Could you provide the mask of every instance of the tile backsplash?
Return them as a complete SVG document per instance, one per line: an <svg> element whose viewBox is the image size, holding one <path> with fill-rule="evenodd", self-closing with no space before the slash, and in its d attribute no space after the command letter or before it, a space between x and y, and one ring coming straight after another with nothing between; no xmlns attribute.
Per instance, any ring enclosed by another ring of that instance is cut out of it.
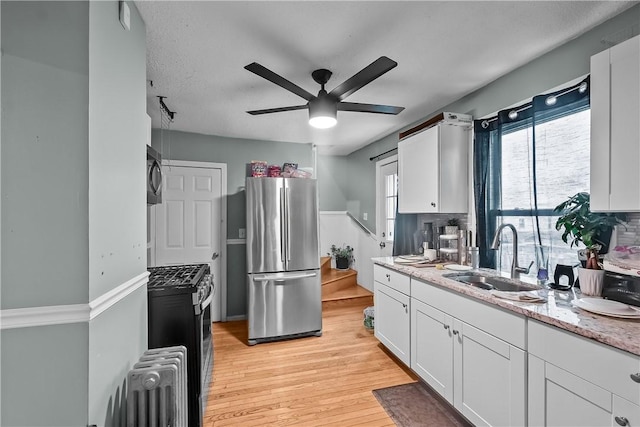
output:
<svg viewBox="0 0 640 427"><path fill-rule="evenodd" d="M622 226L618 226L616 236L618 245L640 245L640 212L627 213L627 225L626 229Z"/></svg>

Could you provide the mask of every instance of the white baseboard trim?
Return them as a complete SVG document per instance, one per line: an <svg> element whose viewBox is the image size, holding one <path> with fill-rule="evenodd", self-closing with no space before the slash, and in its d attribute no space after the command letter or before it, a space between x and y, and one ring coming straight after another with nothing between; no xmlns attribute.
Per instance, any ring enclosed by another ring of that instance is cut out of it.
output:
<svg viewBox="0 0 640 427"><path fill-rule="evenodd" d="M107 310L139 288L147 284L149 273L145 272L133 278L102 295L87 304L80 304L33 307L0 310L0 330L20 328L88 322Z"/></svg>
<svg viewBox="0 0 640 427"><path fill-rule="evenodd" d="M88 304L74 304L70 305L46 306L11 309L5 309L0 311L0 329L2 330L29 327L54 325L89 322L90 309Z"/></svg>
<svg viewBox="0 0 640 427"><path fill-rule="evenodd" d="M148 283L149 272L146 271L133 278L93 300L88 304L90 309L90 320L92 320L96 317L133 292L142 286Z"/></svg>
<svg viewBox="0 0 640 427"><path fill-rule="evenodd" d="M322 215L346 215L347 213L347 211L319 211L319 214Z"/></svg>
<svg viewBox="0 0 640 427"><path fill-rule="evenodd" d="M246 239L242 238L244 239L227 239L226 242L227 245L242 245L246 244Z"/></svg>

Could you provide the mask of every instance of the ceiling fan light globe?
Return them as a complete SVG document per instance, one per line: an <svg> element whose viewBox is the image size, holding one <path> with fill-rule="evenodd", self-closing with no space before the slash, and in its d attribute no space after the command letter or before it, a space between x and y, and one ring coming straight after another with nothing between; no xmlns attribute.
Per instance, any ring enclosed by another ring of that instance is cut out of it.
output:
<svg viewBox="0 0 640 427"><path fill-rule="evenodd" d="M326 129L335 126L337 122L337 107L336 102L332 100L320 93L319 96L309 102L309 124L315 128Z"/></svg>
<svg viewBox="0 0 640 427"><path fill-rule="evenodd" d="M310 117L309 124L313 127L320 129L325 129L333 127L337 124L337 120L335 117L327 116L317 116L315 117Z"/></svg>

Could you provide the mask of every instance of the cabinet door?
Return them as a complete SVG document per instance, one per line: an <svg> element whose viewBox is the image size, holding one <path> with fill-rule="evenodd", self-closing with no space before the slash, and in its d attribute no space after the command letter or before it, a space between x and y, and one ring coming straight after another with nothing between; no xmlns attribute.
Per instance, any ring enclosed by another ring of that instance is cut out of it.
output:
<svg viewBox="0 0 640 427"><path fill-rule="evenodd" d="M410 137L398 143L398 209L400 213L418 213L439 212L439 188L440 184L439 161L439 141L440 126L435 126Z"/></svg>
<svg viewBox="0 0 640 427"><path fill-rule="evenodd" d="M416 373L428 384L453 405L453 363L452 318L441 311L434 308L415 299L411 299L411 368Z"/></svg>
<svg viewBox="0 0 640 427"><path fill-rule="evenodd" d="M374 286L375 312L375 337L399 359L408 366L410 366L410 328L409 297L375 281Z"/></svg>
<svg viewBox="0 0 640 427"><path fill-rule="evenodd" d="M630 402L616 395L613 395L613 419L612 426L617 426L640 427L640 406Z"/></svg>
<svg viewBox="0 0 640 427"><path fill-rule="evenodd" d="M526 402L526 371L524 351L467 324L458 320L454 320L453 327L455 380L454 381L454 406L475 425L500 426L521 426L526 424L525 412Z"/></svg>
<svg viewBox="0 0 640 427"><path fill-rule="evenodd" d="M610 209L616 211L625 211L640 210L640 169L638 165L640 159L640 36L611 48L610 64L610 72L611 108L610 113L611 127L610 131L611 151L610 163L611 167L610 176Z"/></svg>
<svg viewBox="0 0 640 427"><path fill-rule="evenodd" d="M566 427L573 426L580 427L612 425L612 394L606 390L599 387L547 362L529 354L529 425L555 427Z"/></svg>
<svg viewBox="0 0 640 427"><path fill-rule="evenodd" d="M640 160L640 119L640 35L595 55L591 59L591 166L590 177L591 209L595 211L640 211L640 169L636 166Z"/></svg>

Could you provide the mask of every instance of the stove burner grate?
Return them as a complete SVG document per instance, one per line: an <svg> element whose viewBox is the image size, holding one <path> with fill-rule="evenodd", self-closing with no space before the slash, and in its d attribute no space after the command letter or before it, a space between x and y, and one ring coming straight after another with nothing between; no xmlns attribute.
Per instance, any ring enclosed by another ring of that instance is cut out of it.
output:
<svg viewBox="0 0 640 427"><path fill-rule="evenodd" d="M193 264L191 265L186 265L166 266L149 268L150 275L147 287L150 290L172 289L181 288L193 288L197 287L203 276L208 271L208 264Z"/></svg>

